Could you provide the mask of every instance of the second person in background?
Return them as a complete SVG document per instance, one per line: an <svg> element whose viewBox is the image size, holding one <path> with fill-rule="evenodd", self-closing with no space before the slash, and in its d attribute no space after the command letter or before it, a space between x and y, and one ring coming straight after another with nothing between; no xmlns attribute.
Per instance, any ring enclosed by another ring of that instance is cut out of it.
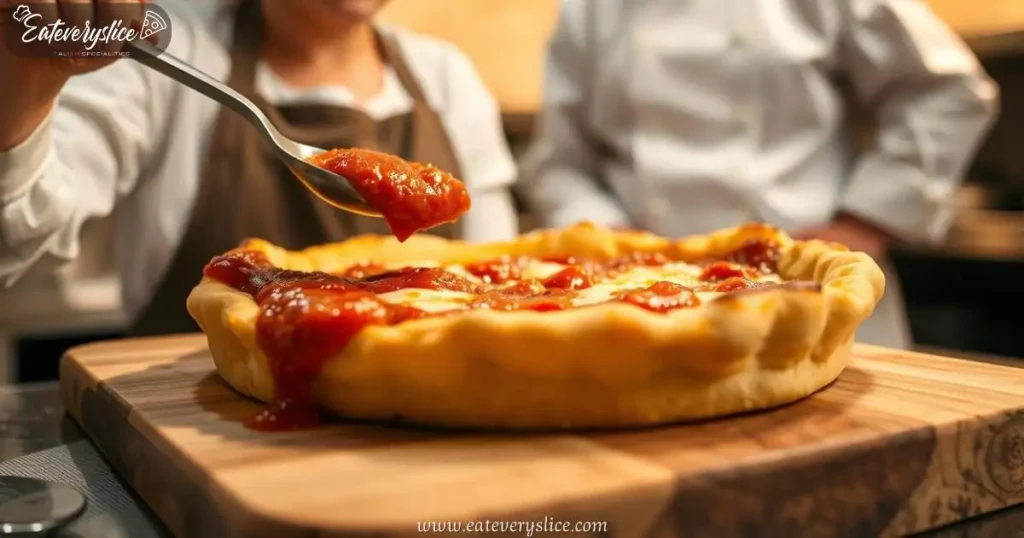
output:
<svg viewBox="0 0 1024 538"><path fill-rule="evenodd" d="M328 206L302 187L262 143L256 131L240 117L199 94L130 60L73 63L16 56L0 49L0 98L6 105L0 112L0 282L11 281L34 265L60 263L78 255L80 230L84 220L110 215L118 207L117 255L122 277L124 307L134 320L132 334L151 334L197 330L185 308L186 297L211 258L237 246L244 237L261 237L294 250L367 232L388 233L383 220L357 217ZM464 180L474 204L460 222L431 232L474 240L505 240L518 233L516 215L508 189L516 170L503 134L498 107L467 58L450 44L372 22L385 0L192 0L163 0L158 4L172 16L169 52L254 99L287 137L322 148L364 147L435 165ZM63 1L47 4L72 22L105 13L110 0Z"/></svg>
<svg viewBox="0 0 1024 538"><path fill-rule="evenodd" d="M957 186L997 112L997 88L962 41L920 0L562 0L559 23L548 49L544 103L536 142L524 160L522 178L537 216L546 226L564 226L581 220L646 229L665 236L683 236L760 220L799 236L835 240L874 256L884 265L885 244L894 237L918 243L942 240L950 222ZM895 276L888 270L886 297L858 334L858 340L901 348L911 345ZM847 111L850 97L874 118L873 143L858 152Z"/></svg>

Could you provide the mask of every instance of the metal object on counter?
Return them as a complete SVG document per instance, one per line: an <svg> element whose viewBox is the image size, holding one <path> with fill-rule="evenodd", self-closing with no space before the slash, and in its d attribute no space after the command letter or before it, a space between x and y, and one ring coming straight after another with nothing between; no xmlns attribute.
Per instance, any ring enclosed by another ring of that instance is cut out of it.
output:
<svg viewBox="0 0 1024 538"><path fill-rule="evenodd" d="M5 476L0 478L0 535L42 535L75 519L85 510L86 498L68 485L23 477Z"/></svg>

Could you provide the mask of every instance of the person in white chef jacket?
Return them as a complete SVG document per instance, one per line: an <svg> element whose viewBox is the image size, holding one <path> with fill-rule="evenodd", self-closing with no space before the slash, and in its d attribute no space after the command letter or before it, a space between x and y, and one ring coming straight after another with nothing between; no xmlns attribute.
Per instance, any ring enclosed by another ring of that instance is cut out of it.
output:
<svg viewBox="0 0 1024 538"><path fill-rule="evenodd" d="M948 227L961 178L998 111L998 89L963 42L920 0L561 0L559 21L547 53L544 104L534 144L521 163L521 181L537 218L546 226L564 226L584 219L611 226L640 227L669 237L697 234L754 220L776 225L797 236L835 240L884 260L885 245L894 238L921 243L941 241ZM860 341L901 348L911 344L896 277L889 271L886 297L857 335ZM848 96L875 115L874 142L864 151L856 152L846 115Z"/></svg>
<svg viewBox="0 0 1024 538"><path fill-rule="evenodd" d="M256 131L219 104L131 60L75 64L17 56L7 49L0 50L0 252L0 282L11 284L30 268L53 267L78 257L80 229L86 220L110 215L118 207L116 245L126 312L134 321L132 333L149 334L195 330L184 308L187 292L200 279L203 263L247 237L262 237L294 249L343 238L371 226L383 233L381 220L342 221L352 217L314 199L262 146ZM368 147L445 167L465 182L473 203L453 234L472 241L505 240L518 234L518 223L509 188L517 172L503 133L498 106L465 55L448 43L375 22L372 17L387 0L290 1L286 0L162 0L157 3L171 16L170 53L254 98L285 132L318 147ZM81 23L85 12L101 17L111 0L83 0L50 0L73 23Z"/></svg>

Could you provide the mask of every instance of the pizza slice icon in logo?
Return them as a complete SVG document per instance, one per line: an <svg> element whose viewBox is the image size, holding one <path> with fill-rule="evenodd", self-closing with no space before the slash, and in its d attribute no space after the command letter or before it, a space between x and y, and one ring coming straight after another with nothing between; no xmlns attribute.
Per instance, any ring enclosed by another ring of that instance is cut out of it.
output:
<svg viewBox="0 0 1024 538"><path fill-rule="evenodd" d="M140 33L140 38L144 40L168 28L167 22L158 14L153 11L147 10Z"/></svg>

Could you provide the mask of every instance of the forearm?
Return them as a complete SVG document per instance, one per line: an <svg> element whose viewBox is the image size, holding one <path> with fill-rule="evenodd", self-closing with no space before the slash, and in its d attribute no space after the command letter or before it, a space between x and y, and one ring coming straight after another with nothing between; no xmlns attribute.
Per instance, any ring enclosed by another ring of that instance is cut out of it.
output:
<svg viewBox="0 0 1024 538"><path fill-rule="evenodd" d="M873 107L878 126L874 147L856 163L840 208L873 223L898 238L916 242L935 242L944 238L954 212L955 196L964 175L998 113L998 89L963 41L920 0L874 0L860 4L840 3L846 20L842 44L845 68L859 99Z"/></svg>
<svg viewBox="0 0 1024 538"><path fill-rule="evenodd" d="M26 59L13 58L8 54L0 52L0 73L16 73L10 83L0 84L0 121L0 153L7 152L23 143L47 117L66 78L21 68ZM45 61L40 58L32 61Z"/></svg>
<svg viewBox="0 0 1024 538"><path fill-rule="evenodd" d="M13 71L19 77L17 85L0 84L0 173L0 283L12 283L26 270L43 264L49 267L73 259L80 251L79 235L86 220L109 216L120 198L133 191L144 163L158 162L153 158L168 145L170 113L191 117L196 111L182 106L176 96L180 89L173 81L132 61L91 60L59 64L48 73L45 63L33 64L37 71L34 79L29 71ZM181 17L176 8L170 11L176 35L167 51L207 72L219 72L209 64L219 56L195 53L217 45L208 34L201 32L195 17ZM177 6L188 11L188 4L168 3L165 7ZM57 61L53 59L36 59L32 62Z"/></svg>
<svg viewBox="0 0 1024 538"><path fill-rule="evenodd" d="M75 195L63 183L61 165L52 156L52 113L63 82L55 76L32 69L23 69L25 60L0 52L0 73L18 73L9 84L0 85L0 153L0 283L11 284L32 266L57 266L69 256L48 256L46 244L70 246L58 236L70 217Z"/></svg>
<svg viewBox="0 0 1024 538"><path fill-rule="evenodd" d="M71 259L77 250L77 229L75 216L82 198L89 198L87 193L75 188L73 177L63 165L54 157L51 145L50 118L45 121L24 141L12 150L0 154L0 252L0 283L11 284L31 267L46 270L54 268Z"/></svg>
<svg viewBox="0 0 1024 538"><path fill-rule="evenodd" d="M944 237L954 212L956 193L964 174L997 114L997 88L987 77L980 74L934 79L930 85L891 99L881 115L880 127L875 148L863 155L855 167L841 204L842 209L877 225L896 237L913 242L936 242Z"/></svg>
<svg viewBox="0 0 1024 538"><path fill-rule="evenodd" d="M84 75L66 85L51 115L18 145L0 154L0 280L11 283L30 267L42 264L52 267L73 259L79 252L79 233L86 220L111 215L119 193L130 192L136 181L140 164L154 138L148 100L155 90L140 80L141 67L123 62L104 73Z"/></svg>

